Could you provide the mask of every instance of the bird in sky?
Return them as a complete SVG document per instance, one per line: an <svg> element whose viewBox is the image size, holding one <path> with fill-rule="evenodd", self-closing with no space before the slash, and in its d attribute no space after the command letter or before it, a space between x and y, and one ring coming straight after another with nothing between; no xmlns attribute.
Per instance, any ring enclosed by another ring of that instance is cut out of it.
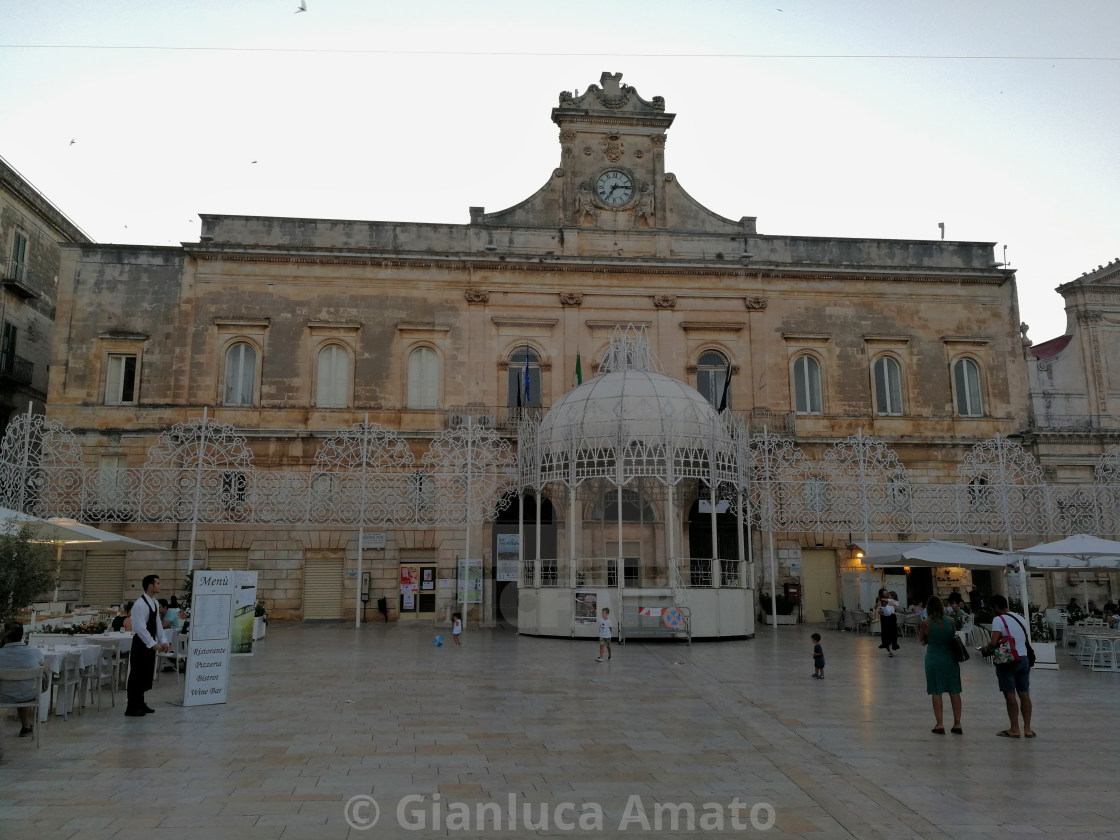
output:
<svg viewBox="0 0 1120 840"><path fill-rule="evenodd" d="M69 143L70 146L74 145L76 142L76 140L72 138Z"/></svg>
<svg viewBox="0 0 1120 840"><path fill-rule="evenodd" d="M300 4L295 13L297 14L303 12L307 12L306 0L300 0Z"/></svg>

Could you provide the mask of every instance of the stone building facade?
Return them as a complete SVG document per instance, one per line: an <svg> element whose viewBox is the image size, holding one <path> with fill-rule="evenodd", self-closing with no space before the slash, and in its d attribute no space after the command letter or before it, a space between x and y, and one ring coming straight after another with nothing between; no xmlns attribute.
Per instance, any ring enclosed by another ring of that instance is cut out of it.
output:
<svg viewBox="0 0 1120 840"><path fill-rule="evenodd" d="M1120 259L1116 259L1058 287L1066 305L1067 325L1064 335L1033 345L1027 355L1030 407L1024 439L1052 482L1090 486L1096 482L1115 483L1117 477L1098 475L1102 456L1112 453L1120 456ZM1060 572L1033 580L1035 600L1064 605L1071 595L1081 600L1087 595L1100 606L1120 591L1120 573L1100 572ZM1097 524L1087 503L1082 514L1070 510L1073 532L1097 533Z"/></svg>
<svg viewBox="0 0 1120 840"><path fill-rule="evenodd" d="M664 373L687 382L717 404L723 396L756 427L790 433L811 457L857 431L886 441L918 482L953 482L962 452L981 441L1023 430L1028 402L1014 273L996 265L993 243L822 238L759 232L756 217L723 218L697 203L666 164L673 119L660 97L645 100L617 74L606 73L580 96L563 91L551 115L559 130L559 161L535 194L498 213L474 207L466 224L203 215L199 241L176 247L97 246L84 242L64 247L48 415L78 435L86 458L110 471L144 463L148 450L167 427L207 413L245 435L258 468L307 469L327 435L366 419L400 432L417 453L466 413L513 437L518 405L547 408L572 386L578 359L587 378L618 324L645 327ZM276 616L354 618L356 533L353 529L201 524L196 534L198 558L212 567L245 566L261 571L261 592ZM365 552L373 571L370 609L381 596L397 609L402 566L447 582L465 545L462 528L394 529L383 548ZM129 535L170 546L165 556L70 557L64 586L71 599L86 600L99 563L129 592L147 570L178 580L185 568L189 524L129 525ZM814 609L836 598L839 570L849 567L849 533L779 534L784 577L802 578ZM507 522L475 526L470 541L484 549L489 619L499 599L491 555ZM449 600L441 596L427 603L435 615ZM680 508L686 529L690 503Z"/></svg>
<svg viewBox="0 0 1120 840"><path fill-rule="evenodd" d="M51 333L54 318L61 257L59 242L90 243L90 239L40 192L4 160L0 159L0 271L2 286L0 296L0 436L13 414L31 412L41 415L44 411L47 391Z"/></svg>

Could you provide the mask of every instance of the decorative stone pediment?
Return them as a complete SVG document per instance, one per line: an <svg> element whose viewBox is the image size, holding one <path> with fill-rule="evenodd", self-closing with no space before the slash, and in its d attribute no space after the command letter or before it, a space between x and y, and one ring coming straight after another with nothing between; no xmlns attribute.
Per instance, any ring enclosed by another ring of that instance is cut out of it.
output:
<svg viewBox="0 0 1120 840"><path fill-rule="evenodd" d="M606 110L611 111L655 114L664 113L665 105L663 97L657 96L649 101L642 99L634 88L621 82L623 73L601 73L600 85L591 84L582 95L574 95L569 91L562 91L559 96L559 106L557 110Z"/></svg>

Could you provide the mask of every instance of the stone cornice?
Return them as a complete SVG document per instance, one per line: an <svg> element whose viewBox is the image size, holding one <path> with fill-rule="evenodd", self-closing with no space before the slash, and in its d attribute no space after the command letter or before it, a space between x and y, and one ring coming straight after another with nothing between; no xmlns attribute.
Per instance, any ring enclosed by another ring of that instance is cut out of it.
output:
<svg viewBox="0 0 1120 840"><path fill-rule="evenodd" d="M735 265L724 261L696 262L672 262L661 259L641 256L612 258L598 257L584 258L541 254L507 255L503 258L465 253L445 255L385 256L346 254L331 255L320 252L303 254L285 248L284 253L238 252L192 247L186 251L200 262L235 262L301 265L329 265L395 268L471 270L603 274L661 274L669 276L703 276L748 277L758 280L790 279L816 281L945 283L1002 286L1008 278L1003 274L977 273L962 269L948 269L943 273L926 272L912 273L902 268L852 272L780 264L764 267L754 264L749 267ZM200 265L197 275L200 280L211 279ZM224 282L230 281L228 276L214 276Z"/></svg>

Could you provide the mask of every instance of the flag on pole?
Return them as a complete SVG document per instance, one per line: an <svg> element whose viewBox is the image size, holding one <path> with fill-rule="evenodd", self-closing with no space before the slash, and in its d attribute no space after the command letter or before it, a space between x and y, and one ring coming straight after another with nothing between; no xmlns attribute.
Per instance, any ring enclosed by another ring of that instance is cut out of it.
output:
<svg viewBox="0 0 1120 840"><path fill-rule="evenodd" d="M732 375L732 368L729 361L727 368L723 390L718 409L718 413L723 413L728 407L729 388Z"/></svg>
<svg viewBox="0 0 1120 840"><path fill-rule="evenodd" d="M582 384L583 378L582 374L581 359L579 352L577 350L577 357L575 367L575 371L573 387L577 387Z"/></svg>

